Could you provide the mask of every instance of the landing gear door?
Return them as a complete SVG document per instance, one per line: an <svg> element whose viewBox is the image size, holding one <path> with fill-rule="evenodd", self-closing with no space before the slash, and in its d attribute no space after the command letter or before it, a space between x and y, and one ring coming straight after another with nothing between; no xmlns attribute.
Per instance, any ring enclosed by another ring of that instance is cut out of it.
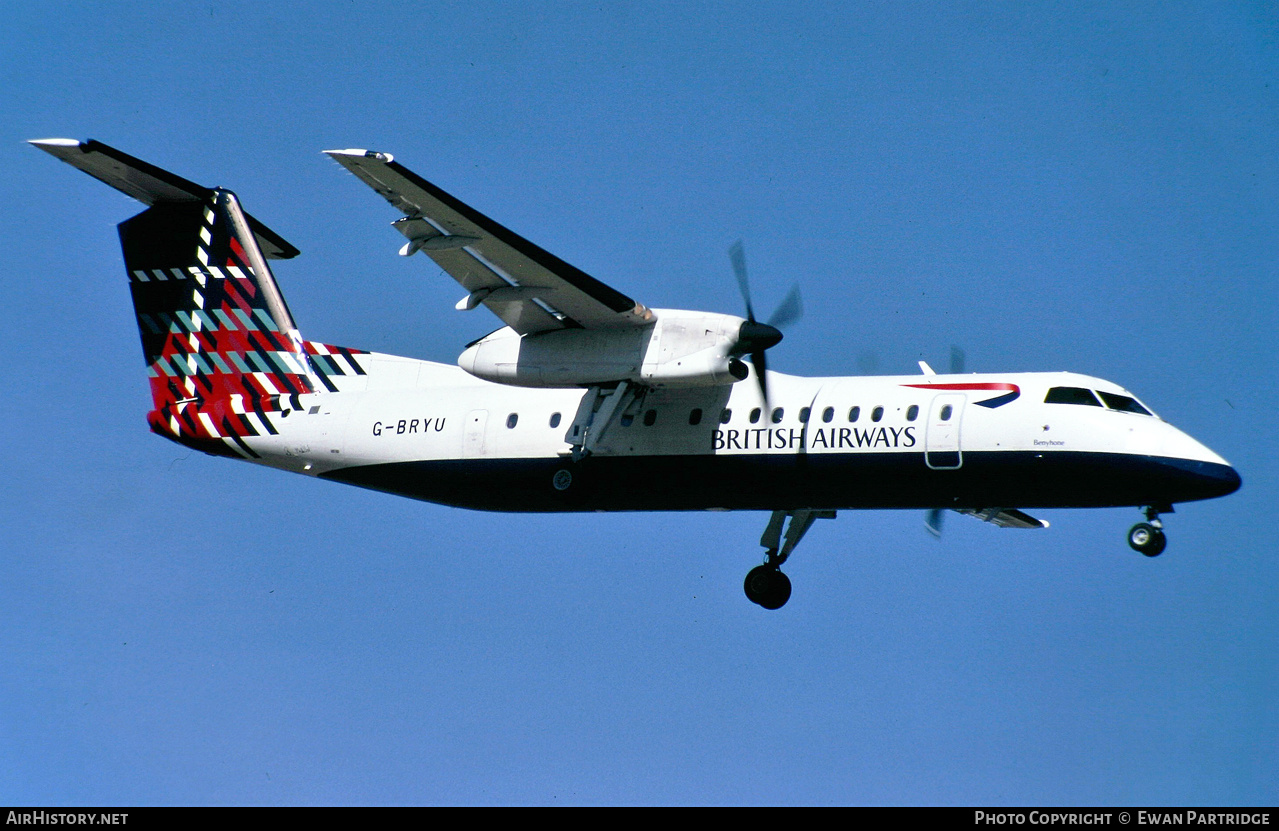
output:
<svg viewBox="0 0 1279 831"><path fill-rule="evenodd" d="M465 426L463 452L464 458L478 458L484 456L485 444L485 435L487 420L487 410L473 410L467 416Z"/></svg>
<svg viewBox="0 0 1279 831"><path fill-rule="evenodd" d="M960 393L942 393L935 396L931 403L925 441L925 461L929 468L941 470L956 469L962 465L961 438L961 425L966 396Z"/></svg>

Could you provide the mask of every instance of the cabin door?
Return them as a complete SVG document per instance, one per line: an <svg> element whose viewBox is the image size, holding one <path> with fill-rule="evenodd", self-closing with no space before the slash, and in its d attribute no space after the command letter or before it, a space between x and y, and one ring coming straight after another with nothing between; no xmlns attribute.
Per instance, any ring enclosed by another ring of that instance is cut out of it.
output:
<svg viewBox="0 0 1279 831"><path fill-rule="evenodd" d="M487 410L474 410L469 413L465 424L463 454L464 458L478 458L484 456L485 442L485 434L487 422Z"/></svg>
<svg viewBox="0 0 1279 831"><path fill-rule="evenodd" d="M941 470L956 469L962 465L961 434L962 417L966 398L965 394L949 392L936 395L931 402L925 440L925 460L928 467Z"/></svg>

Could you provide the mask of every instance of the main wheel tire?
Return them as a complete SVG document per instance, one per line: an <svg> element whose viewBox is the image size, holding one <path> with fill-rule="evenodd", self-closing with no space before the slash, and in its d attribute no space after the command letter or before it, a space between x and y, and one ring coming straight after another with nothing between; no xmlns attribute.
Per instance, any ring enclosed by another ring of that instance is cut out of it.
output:
<svg viewBox="0 0 1279 831"><path fill-rule="evenodd" d="M787 576L779 570L775 569L769 593L759 604L764 608L775 611L785 605L791 596L792 588L791 582Z"/></svg>
<svg viewBox="0 0 1279 831"><path fill-rule="evenodd" d="M745 594L750 601L766 609L775 610L785 605L791 594L792 588L789 578L777 568L762 564L751 570L744 581Z"/></svg>
<svg viewBox="0 0 1279 831"><path fill-rule="evenodd" d="M744 583L744 590L747 597L752 603L760 604L761 599L767 595L768 587L770 582L770 573L774 570L763 564L752 569L746 576Z"/></svg>
<svg viewBox="0 0 1279 831"><path fill-rule="evenodd" d="M1166 549L1166 537L1161 530L1148 523L1138 523L1131 528L1128 535L1128 540L1130 547L1148 557L1154 557L1159 555Z"/></svg>

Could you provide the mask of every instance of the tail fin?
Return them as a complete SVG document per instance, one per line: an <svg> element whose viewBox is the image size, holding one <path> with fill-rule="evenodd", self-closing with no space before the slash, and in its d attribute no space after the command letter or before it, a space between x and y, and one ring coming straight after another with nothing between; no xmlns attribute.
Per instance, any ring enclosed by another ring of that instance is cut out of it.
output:
<svg viewBox="0 0 1279 831"><path fill-rule="evenodd" d="M157 205L118 226L150 379L154 408L149 418L153 430L174 438L231 439L237 451L253 454L240 438L276 432L268 413L302 408L298 396L316 391L300 335L233 194L217 189L205 202Z"/></svg>
<svg viewBox="0 0 1279 831"><path fill-rule="evenodd" d="M257 457L244 438L278 432L272 420L302 407L300 395L336 389L326 376L324 358L312 362L307 353L328 354L323 346L304 343L263 256L290 257L298 251L241 210L236 196L228 190L204 188L99 143L49 140L32 143L151 206L118 227L148 371L154 407L147 418L153 432L206 452L237 457Z"/></svg>

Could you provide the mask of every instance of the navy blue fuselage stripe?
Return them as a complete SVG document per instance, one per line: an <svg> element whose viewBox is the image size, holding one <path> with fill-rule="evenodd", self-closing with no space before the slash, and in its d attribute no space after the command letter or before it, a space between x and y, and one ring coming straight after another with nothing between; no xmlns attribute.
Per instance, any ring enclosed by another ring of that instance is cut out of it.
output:
<svg viewBox="0 0 1279 831"><path fill-rule="evenodd" d="M792 454L587 457L574 464L558 458L398 462L345 468L321 474L326 478L418 499L473 509L527 512L738 509L747 510L894 508L1013 508L1140 506L1207 499L1237 490L1240 477L1229 466L1179 459L1119 454L1070 452L964 452L960 469L934 470L925 465L924 453ZM573 474L573 485L565 491L556 491L551 482L556 471L567 467Z"/></svg>
<svg viewBox="0 0 1279 831"><path fill-rule="evenodd" d="M1020 392L1015 390L1000 396L982 401L975 402L977 405L989 408L996 408L1015 400L1020 396Z"/></svg>

